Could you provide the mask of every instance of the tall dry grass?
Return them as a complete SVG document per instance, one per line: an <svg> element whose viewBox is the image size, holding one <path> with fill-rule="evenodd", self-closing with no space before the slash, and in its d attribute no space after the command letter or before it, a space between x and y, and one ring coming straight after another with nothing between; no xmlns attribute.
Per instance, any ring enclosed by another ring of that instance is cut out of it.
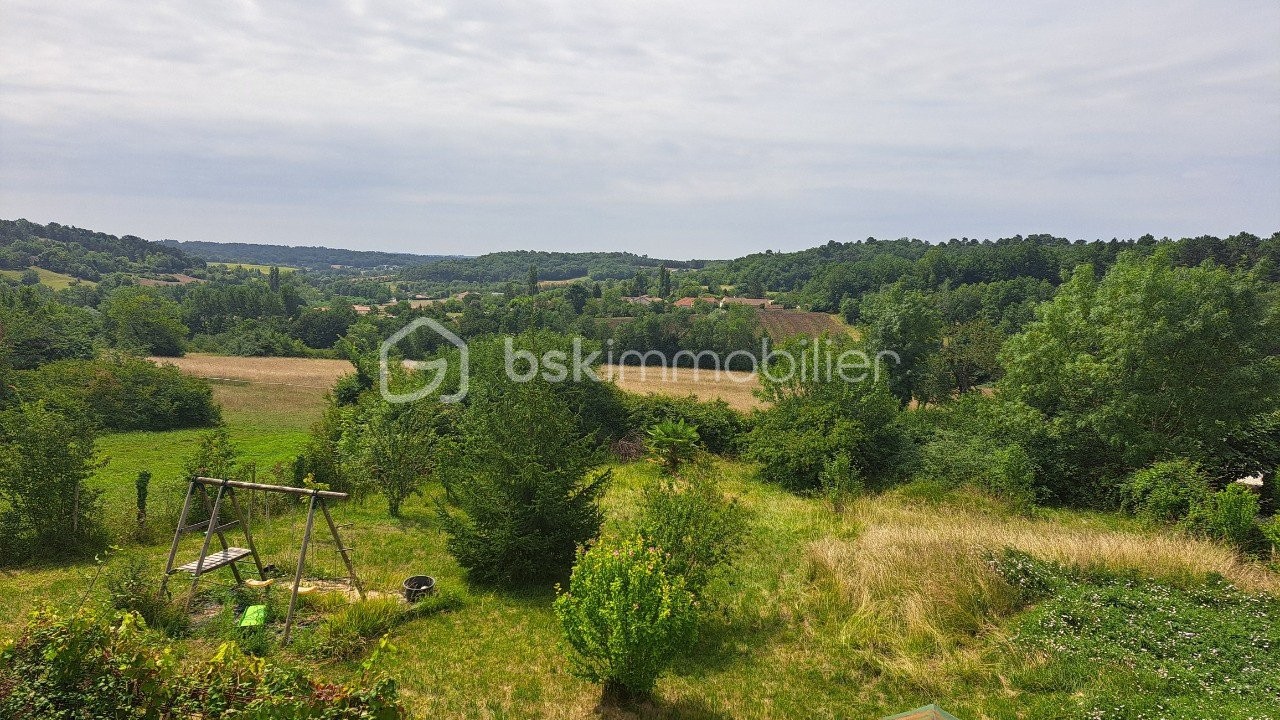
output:
<svg viewBox="0 0 1280 720"><path fill-rule="evenodd" d="M1228 547L1173 534L1159 535L941 505L918 505L893 495L857 500L844 520L859 530L850 540L831 533L808 544L805 557L809 586L802 603L814 642L841 645L845 655L861 661L872 675L887 675L912 687L940 689L939 684L984 668L980 644L969 641L994 630L1000 621L1017 610L1018 593L990 569L986 558L1006 547L1085 571L1134 574L1175 584L1192 583L1216 572L1243 589L1280 595L1280 580L1262 566L1242 560Z"/></svg>

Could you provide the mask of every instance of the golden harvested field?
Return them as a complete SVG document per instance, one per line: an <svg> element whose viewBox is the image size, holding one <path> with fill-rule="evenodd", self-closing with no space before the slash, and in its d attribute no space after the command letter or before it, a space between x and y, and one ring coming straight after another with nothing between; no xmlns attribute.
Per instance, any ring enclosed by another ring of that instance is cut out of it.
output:
<svg viewBox="0 0 1280 720"><path fill-rule="evenodd" d="M353 371L351 365L345 360L298 358L235 357L193 353L181 358L152 357L152 361L176 365L182 372L213 381L215 397L228 413L255 412L270 414L303 412L312 417L318 414L325 395L339 378ZM604 365L597 371L601 378L612 379L623 391L641 394L653 393L675 396L694 395L704 400L722 399L736 409L747 412L763 405L753 393L759 386L757 378L750 373L739 371L696 370L689 368L669 368Z"/></svg>
<svg viewBox="0 0 1280 720"><path fill-rule="evenodd" d="M192 353L180 358L158 357L149 358L154 362L174 365L187 374L217 380L236 380L255 383L286 385L324 390L329 390L337 379L353 371L351 364L345 360L304 358L242 357Z"/></svg>
<svg viewBox="0 0 1280 720"><path fill-rule="evenodd" d="M773 309L761 311L757 314L761 326L776 342L798 336L816 337L824 333L832 335L851 334L857 337L857 331L843 322L835 315L797 310Z"/></svg>
<svg viewBox="0 0 1280 720"><path fill-rule="evenodd" d="M675 396L694 395L703 400L722 399L735 409L746 412L762 406L762 402L752 393L759 387L758 378L751 373L740 371L717 371L708 369L644 367L638 366L602 365L597 372L602 378L611 379L624 391L641 394L652 393Z"/></svg>
<svg viewBox="0 0 1280 720"><path fill-rule="evenodd" d="M353 371L350 363L342 360L294 358L264 358L234 357L200 354L190 354L181 358L152 357L156 363L176 365L183 373L210 379L215 400L221 405L228 421L251 418L255 421L266 421L274 427L308 427L322 412L326 395L338 378Z"/></svg>

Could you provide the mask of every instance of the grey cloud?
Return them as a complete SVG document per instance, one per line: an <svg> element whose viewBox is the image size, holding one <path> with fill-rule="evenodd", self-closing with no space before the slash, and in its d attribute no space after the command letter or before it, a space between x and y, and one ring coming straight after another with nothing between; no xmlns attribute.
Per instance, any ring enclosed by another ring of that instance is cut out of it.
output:
<svg viewBox="0 0 1280 720"><path fill-rule="evenodd" d="M1074 237L1275 230L1280 224L1280 13L1274 2L1073 4L1028 2L975 10L970 4L730 3L149 3L8 1L0 25L0 213L157 237L307 243L467 253L519 247L628 248L657 255L728 256L764 248L796 248L836 239L912 235L934 240L1046 230Z"/></svg>

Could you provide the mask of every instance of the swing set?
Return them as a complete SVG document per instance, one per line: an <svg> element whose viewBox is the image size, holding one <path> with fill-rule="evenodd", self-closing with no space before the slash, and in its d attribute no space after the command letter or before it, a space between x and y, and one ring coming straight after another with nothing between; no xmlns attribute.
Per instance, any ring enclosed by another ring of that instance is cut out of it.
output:
<svg viewBox="0 0 1280 720"><path fill-rule="evenodd" d="M349 495L341 492L202 477L195 477L190 480L166 565L162 591L173 574L185 572L192 575L191 585L186 604L188 610L202 576L224 567L230 568L237 584L248 584L255 587L264 587L270 584L243 513L236 497L235 489L287 494L309 497L308 511L293 582L281 645L288 643L317 510L322 514L332 536L333 542L347 569L349 580L363 600L365 592L357 577L350 555L350 548L344 545L325 500L345 500ZM197 560L175 566L181 538L184 534L204 531L203 543ZM208 514L209 520L187 524L196 494ZM236 564L250 558L255 565L260 581L246 581ZM231 546L227 541L224 531L236 527L242 529L246 547ZM225 500L230 504L234 517L224 523L222 516ZM210 554L211 542L216 535L221 549Z"/></svg>

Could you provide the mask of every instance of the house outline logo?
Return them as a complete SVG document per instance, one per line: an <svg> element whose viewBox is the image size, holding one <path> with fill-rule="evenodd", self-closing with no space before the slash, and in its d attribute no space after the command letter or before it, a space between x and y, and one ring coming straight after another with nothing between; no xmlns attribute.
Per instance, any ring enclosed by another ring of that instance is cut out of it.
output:
<svg viewBox="0 0 1280 720"><path fill-rule="evenodd" d="M457 403L464 399L469 389L469 348L464 340L434 319L422 317L416 319L386 339L380 346L379 363L379 388L382 396L389 403L405 403L417 401L433 393L442 384L448 369L448 359L442 358L414 363L414 370L435 370L435 377L425 386L408 393L393 393L389 386L389 350L399 342L417 330L425 326L459 349L459 387L456 393L438 396L438 401L444 403Z"/></svg>

